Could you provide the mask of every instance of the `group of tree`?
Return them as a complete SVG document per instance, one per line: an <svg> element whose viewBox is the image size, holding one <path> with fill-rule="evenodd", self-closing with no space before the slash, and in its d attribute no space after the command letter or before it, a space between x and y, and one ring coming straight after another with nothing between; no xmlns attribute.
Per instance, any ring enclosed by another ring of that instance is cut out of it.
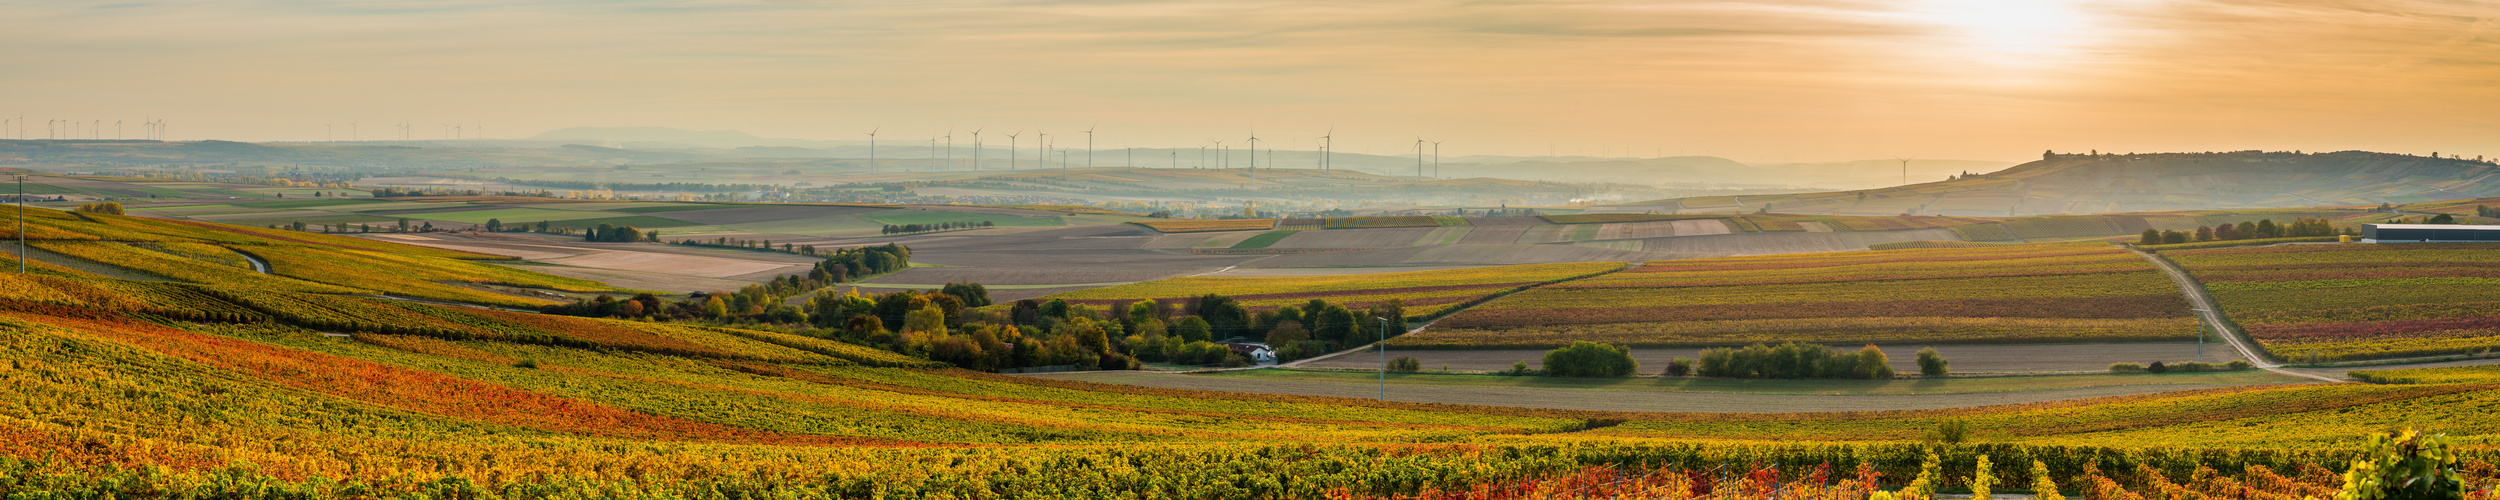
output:
<svg viewBox="0 0 2500 500"><path fill-rule="evenodd" d="M657 230L645 231L632 226L617 226L607 223L602 223L584 232L584 242L660 242L660 234Z"/></svg>
<svg viewBox="0 0 2500 500"><path fill-rule="evenodd" d="M929 224L920 224L884 225L882 229L883 233L888 235L897 234L907 234L962 229L995 227L994 223L990 221L983 221L979 222L949 222Z"/></svg>
<svg viewBox="0 0 2500 500"><path fill-rule="evenodd" d="M2500 218L2500 207L2496 207L2487 205L2478 205L2476 208L2476 215L2480 217L2491 218Z"/></svg>
<svg viewBox="0 0 2500 500"><path fill-rule="evenodd" d="M1713 348L1702 351L1693 369L1695 374L1708 377L1775 379L1889 379L1895 376L1887 355L1871 343L1854 352L1843 352L1828 346L1789 342L1774 346L1756 344L1742 348ZM1931 355L1933 349L1920 351L1922 356Z"/></svg>
<svg viewBox="0 0 2500 500"><path fill-rule="evenodd" d="M812 245L798 245L787 243L776 245L768 239L752 240L717 237L709 240L684 239L667 241L672 244L691 246L785 253L794 255L817 256L826 254Z"/></svg>
<svg viewBox="0 0 2500 500"><path fill-rule="evenodd" d="M452 190L436 188L413 188L385 186L368 189L372 197L380 198L445 196L505 196L554 198L556 194L546 191L493 191L471 190Z"/></svg>
<svg viewBox="0 0 2500 500"><path fill-rule="evenodd" d="M2192 242L2301 237L2333 236L2340 233L2324 218L2297 218L2288 224L2278 224L2270 219L2263 219L2258 221L2200 227L2193 232L2170 230L2145 229L2136 244L2143 245L2174 244Z"/></svg>
<svg viewBox="0 0 2500 500"><path fill-rule="evenodd" d="M598 300L614 300L606 297L544 307L542 313L580 316L613 317L800 325L810 323L808 310L787 303L788 299L836 285L909 267L909 249L899 245L890 244L838 250L826 255L806 273L780 276L764 282L748 285L735 292L715 292L695 294L676 304L652 303L629 312L621 307L601 304ZM945 292L961 295L977 307L989 305L986 288L977 284L948 284Z"/></svg>
<svg viewBox="0 0 2500 500"><path fill-rule="evenodd" d="M106 201L82 204L75 210L79 212L118 215L126 215L124 207L119 202Z"/></svg>

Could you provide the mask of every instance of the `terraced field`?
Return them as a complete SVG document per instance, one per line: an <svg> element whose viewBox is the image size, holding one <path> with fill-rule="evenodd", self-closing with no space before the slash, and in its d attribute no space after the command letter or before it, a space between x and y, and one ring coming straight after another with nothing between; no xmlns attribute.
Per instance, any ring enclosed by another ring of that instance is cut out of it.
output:
<svg viewBox="0 0 2500 500"><path fill-rule="evenodd" d="M2467 353L2500 348L2500 280L2500 244L2297 244L2278 246L2165 251L2160 254L2186 268L2213 295L2224 313L2271 354L2286 361L2307 362Z"/></svg>
<svg viewBox="0 0 2500 500"><path fill-rule="evenodd" d="M1468 309L1428 331L1392 341L1407 348L1542 348L1589 340L1644 347L1739 345L1757 342L1894 343L2055 343L2193 340L2195 328L2182 295L2154 267L2122 249L2099 243L2010 247L1896 250L1654 262L1628 271L1532 289Z"/></svg>

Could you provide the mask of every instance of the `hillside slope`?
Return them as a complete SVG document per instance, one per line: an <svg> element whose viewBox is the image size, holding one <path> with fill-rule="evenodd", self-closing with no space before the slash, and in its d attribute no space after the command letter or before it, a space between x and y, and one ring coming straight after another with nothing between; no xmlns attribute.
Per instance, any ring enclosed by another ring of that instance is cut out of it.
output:
<svg viewBox="0 0 2500 500"><path fill-rule="evenodd" d="M1869 190L1704 199L1665 199L1606 207L1593 212L1751 212L1759 210L1796 214L2009 216L2153 211L2398 204L2473 198L2500 195L2500 162L2351 151L2328 153L2266 152L2247 151L2224 153L2103 154L2046 154L2043 159L1995 172L1943 181Z"/></svg>

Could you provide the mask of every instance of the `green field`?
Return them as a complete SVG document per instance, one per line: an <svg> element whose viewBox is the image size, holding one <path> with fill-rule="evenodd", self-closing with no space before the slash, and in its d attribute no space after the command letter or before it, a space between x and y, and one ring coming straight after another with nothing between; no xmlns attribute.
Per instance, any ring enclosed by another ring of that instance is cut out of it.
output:
<svg viewBox="0 0 2500 500"><path fill-rule="evenodd" d="M1061 226L1065 224L1057 217L1026 217L965 212L930 210L892 210L865 214L866 218L880 223L896 225L913 224L974 223L989 222L1001 227L1036 227Z"/></svg>

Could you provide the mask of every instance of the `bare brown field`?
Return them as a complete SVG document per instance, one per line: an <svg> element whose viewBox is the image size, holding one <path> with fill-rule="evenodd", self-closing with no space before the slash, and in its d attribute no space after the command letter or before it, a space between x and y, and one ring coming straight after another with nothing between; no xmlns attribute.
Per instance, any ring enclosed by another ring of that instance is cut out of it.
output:
<svg viewBox="0 0 2500 500"><path fill-rule="evenodd" d="M710 225L746 224L797 219L811 219L883 212L893 209L842 206L789 205L763 205L759 206L727 206L717 209L668 212L660 214L668 218Z"/></svg>
<svg viewBox="0 0 2500 500"><path fill-rule="evenodd" d="M1905 344L1880 346L1897 372L1918 373L1914 354L1923 347L1934 347L1948 359L1954 372L1993 373L2103 371L2112 363L2196 360L2197 343L2127 343L2109 344L1952 345L1948 344ZM1402 350L1391 348L1389 356L1415 356L1428 368L1437 369L1446 364L1451 371L1497 371L1511 368L1511 363L1525 361L1533 368L1539 365L1545 350ZM1699 348L1634 348L1631 352L1643 372L1656 373L1675 358L1698 358ZM1368 354L1309 361L1305 366L1328 368L1372 368L1378 361ZM2210 362L2224 362L2240 359L2227 344L2215 343L2205 345L2205 359ZM1858 345L1836 346L1854 350Z"/></svg>
<svg viewBox="0 0 2500 500"><path fill-rule="evenodd" d="M1297 232L1273 244L1268 248L1289 249L1351 249L1396 248L1413 246L1414 242L1432 232L1437 228L1397 228L1310 230Z"/></svg>
<svg viewBox="0 0 2500 500"><path fill-rule="evenodd" d="M1676 254L1681 258L1823 252L1862 250L1873 244L1922 240L1944 240L1959 241L1961 237L1947 229L1918 229L1914 230L1836 232L1817 233L1791 232L1748 233L1649 239L1645 249L1650 252Z"/></svg>
<svg viewBox="0 0 2500 500"><path fill-rule="evenodd" d="M658 273L715 278L722 278L777 271L786 271L806 266L798 264L756 261L716 257L629 251L606 251L571 257L546 260L541 262L569 266Z"/></svg>
<svg viewBox="0 0 2500 500"><path fill-rule="evenodd" d="M1823 395L1698 393L1622 390L1410 385L1391 385L1386 390L1388 400L1395 401L1608 411L1731 413L1827 412L1937 409L2014 404L2200 389L2216 386L2187 385L2113 386L2039 391L1957 394L1884 395ZM1200 390L1363 398L1375 398L1382 389L1374 384L1311 380L1284 380L1142 372L1087 372L1030 376L1103 383Z"/></svg>

